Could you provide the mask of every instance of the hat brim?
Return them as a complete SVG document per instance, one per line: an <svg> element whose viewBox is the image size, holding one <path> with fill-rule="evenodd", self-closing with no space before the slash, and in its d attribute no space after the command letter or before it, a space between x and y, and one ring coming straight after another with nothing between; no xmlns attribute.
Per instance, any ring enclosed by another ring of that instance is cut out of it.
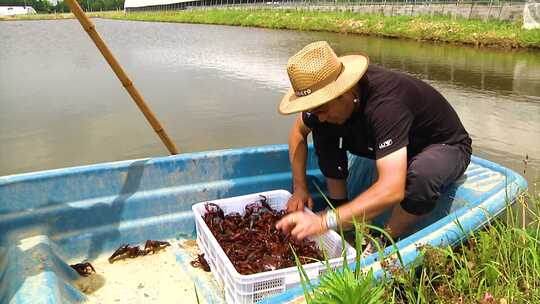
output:
<svg viewBox="0 0 540 304"><path fill-rule="evenodd" d="M367 69L369 62L369 58L361 54L356 55L350 55L337 58L343 63L343 70L336 80L309 95L301 97L296 97L292 88L288 91L282 99L278 107L278 113L285 115L305 111L322 105L336 98L354 86L361 78Z"/></svg>

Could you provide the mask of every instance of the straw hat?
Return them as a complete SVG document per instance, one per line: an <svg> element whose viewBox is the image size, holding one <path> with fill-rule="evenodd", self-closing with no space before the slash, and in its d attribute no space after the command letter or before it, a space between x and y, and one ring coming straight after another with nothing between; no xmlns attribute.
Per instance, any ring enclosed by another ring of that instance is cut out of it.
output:
<svg viewBox="0 0 540 304"><path fill-rule="evenodd" d="M288 91L280 102L278 110L280 114L289 114L304 111L317 107L330 101L341 95L352 87L358 82L365 72L369 63L369 58L362 54L345 56L338 58L330 46L326 41L320 41L309 44L288 60L287 70L292 88Z"/></svg>

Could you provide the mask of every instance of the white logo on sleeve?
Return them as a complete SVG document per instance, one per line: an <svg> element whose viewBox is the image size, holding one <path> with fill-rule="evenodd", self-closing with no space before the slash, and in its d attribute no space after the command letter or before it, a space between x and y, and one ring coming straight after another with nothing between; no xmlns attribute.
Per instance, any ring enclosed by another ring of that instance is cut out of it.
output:
<svg viewBox="0 0 540 304"><path fill-rule="evenodd" d="M392 139L388 139L380 144L379 145L379 150L381 150L388 147L392 145L393 143Z"/></svg>

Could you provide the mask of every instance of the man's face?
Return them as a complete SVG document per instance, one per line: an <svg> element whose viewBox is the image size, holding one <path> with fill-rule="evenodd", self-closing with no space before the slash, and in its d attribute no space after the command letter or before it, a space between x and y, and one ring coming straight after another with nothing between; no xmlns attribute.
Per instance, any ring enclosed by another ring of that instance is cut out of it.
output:
<svg viewBox="0 0 540 304"><path fill-rule="evenodd" d="M326 122L336 124L343 124L351 115L354 109L354 106L352 100L354 97L350 92L346 92L346 93L320 106L310 110L309 113L317 116L320 122Z"/></svg>

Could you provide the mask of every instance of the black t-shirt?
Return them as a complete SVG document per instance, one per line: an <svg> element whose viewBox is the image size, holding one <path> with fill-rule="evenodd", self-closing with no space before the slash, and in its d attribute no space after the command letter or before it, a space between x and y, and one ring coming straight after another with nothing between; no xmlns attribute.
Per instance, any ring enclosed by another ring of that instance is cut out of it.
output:
<svg viewBox="0 0 540 304"><path fill-rule="evenodd" d="M374 159L379 159L407 145L408 156L412 157L431 144L462 144L464 148L471 152L471 140L454 110L445 98L437 91L427 83L408 75L371 64L362 78L359 82L359 92L360 100L357 107L350 118L342 125L327 123L321 123L316 116L304 112L302 116L304 124L312 130L314 136L335 137L331 142L339 142L340 150L347 150L354 154Z"/></svg>

